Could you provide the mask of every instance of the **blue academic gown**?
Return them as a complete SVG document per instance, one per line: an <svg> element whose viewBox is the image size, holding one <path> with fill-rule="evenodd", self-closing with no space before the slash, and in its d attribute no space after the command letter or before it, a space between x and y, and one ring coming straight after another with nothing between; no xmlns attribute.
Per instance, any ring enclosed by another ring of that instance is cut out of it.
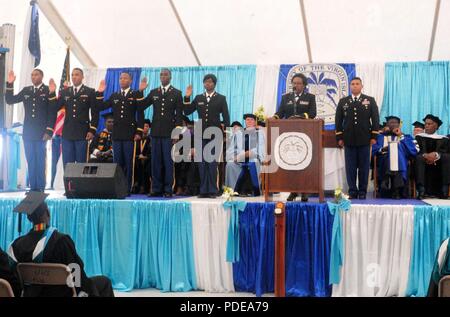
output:
<svg viewBox="0 0 450 317"><path fill-rule="evenodd" d="M398 151L398 171L402 176L403 179L406 183L407 179L408 160L415 157L417 153L416 146L411 135L403 135L399 138L394 135L387 134L383 133L378 135L377 139L377 143L372 146L372 155L377 157L377 162L379 173L378 178L383 175L387 172L382 168L390 165L390 154L388 149L387 155L381 155L381 149L385 146L387 146L389 141L399 140Z"/></svg>

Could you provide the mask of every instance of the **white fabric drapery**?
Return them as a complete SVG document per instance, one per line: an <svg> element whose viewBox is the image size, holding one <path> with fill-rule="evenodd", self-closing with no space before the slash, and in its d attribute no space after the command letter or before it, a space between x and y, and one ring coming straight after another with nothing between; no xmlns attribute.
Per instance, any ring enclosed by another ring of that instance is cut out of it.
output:
<svg viewBox="0 0 450 317"><path fill-rule="evenodd" d="M391 205L353 205L350 211L343 215L344 262L342 267L340 285L333 285L333 296L377 296L381 297L398 296L405 296L408 280L413 235L414 213L413 206Z"/></svg>
<svg viewBox="0 0 450 317"><path fill-rule="evenodd" d="M370 96L374 97L379 108L380 111L383 100L384 90L384 85L385 63L362 63L360 64L355 64L356 70L356 75L362 79L363 83L363 93ZM383 122L383 117L379 119Z"/></svg>
<svg viewBox="0 0 450 317"><path fill-rule="evenodd" d="M230 212L224 210L221 199L215 202L192 201L192 216L193 238L195 267L197 278L197 288L210 292L234 292L234 286L232 268L232 263L226 261L226 253Z"/></svg>
<svg viewBox="0 0 450 317"><path fill-rule="evenodd" d="M260 105L264 106L265 114L266 116L271 117L276 112L277 104L277 90L280 65L256 65L256 75L253 108L254 113Z"/></svg>

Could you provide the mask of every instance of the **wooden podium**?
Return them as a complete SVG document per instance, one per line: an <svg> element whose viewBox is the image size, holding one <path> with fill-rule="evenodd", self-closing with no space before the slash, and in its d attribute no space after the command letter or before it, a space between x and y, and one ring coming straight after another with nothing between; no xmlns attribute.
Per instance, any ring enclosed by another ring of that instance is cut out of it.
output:
<svg viewBox="0 0 450 317"><path fill-rule="evenodd" d="M323 128L324 124L323 120L317 119L268 119L266 123L267 133L267 158L263 165L263 186L265 201L271 201L271 194L277 192L291 192L315 194L319 194L320 203L324 201L323 175Z"/></svg>

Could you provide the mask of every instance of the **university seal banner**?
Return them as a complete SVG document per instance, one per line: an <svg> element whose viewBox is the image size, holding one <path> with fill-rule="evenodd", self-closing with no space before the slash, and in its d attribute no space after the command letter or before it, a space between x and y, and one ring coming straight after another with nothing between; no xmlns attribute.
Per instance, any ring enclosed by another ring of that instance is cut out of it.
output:
<svg viewBox="0 0 450 317"><path fill-rule="evenodd" d="M292 91L291 79L297 73L303 73L308 79L307 91L316 96L317 112L317 116L325 121L325 129L334 130L334 118L337 105L340 99L348 95L350 91L349 86L350 80L356 76L355 71L355 64L327 64L321 63L318 64L281 65L278 83L277 109L280 103L282 95Z"/></svg>

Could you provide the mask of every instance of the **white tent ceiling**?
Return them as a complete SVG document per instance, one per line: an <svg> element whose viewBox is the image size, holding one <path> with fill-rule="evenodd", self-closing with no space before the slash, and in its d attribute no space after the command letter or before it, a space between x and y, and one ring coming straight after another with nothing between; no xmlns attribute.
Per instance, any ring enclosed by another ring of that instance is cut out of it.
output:
<svg viewBox="0 0 450 317"><path fill-rule="evenodd" d="M304 10L311 47L311 57L314 62L355 62L427 60L428 56L437 0L304 0ZM300 0L172 0L174 6L202 65L239 64L274 64L308 62L308 57ZM169 65L173 66L196 65L196 60L185 37L169 0L95 0L79 0L75 1L50 0L98 66L152 66ZM441 0L433 55L433 59L450 59L450 0Z"/></svg>
<svg viewBox="0 0 450 317"><path fill-rule="evenodd" d="M61 60L57 66L59 72L64 56L64 43L62 39L54 40L56 30L49 30L50 25L60 29L58 19L64 22L97 67L142 66L176 66L197 65L196 53L201 65L305 63L309 61L306 37L307 33L310 43L311 58L313 62L371 62L427 60L429 55L436 5L440 3L432 60L450 60L450 0L238 0L76 0L37 0L41 8L41 45L44 55L55 50ZM17 27L16 44L22 41L21 34L29 0L0 0L0 23L15 23ZM85 58L73 50L82 64L89 66ZM55 59L47 59L43 56L44 65L55 63ZM305 22L302 18L301 2L304 2ZM185 28L187 37L183 33L181 25ZM193 50L189 46L187 38L191 41ZM22 45L16 45L16 51L20 49Z"/></svg>

